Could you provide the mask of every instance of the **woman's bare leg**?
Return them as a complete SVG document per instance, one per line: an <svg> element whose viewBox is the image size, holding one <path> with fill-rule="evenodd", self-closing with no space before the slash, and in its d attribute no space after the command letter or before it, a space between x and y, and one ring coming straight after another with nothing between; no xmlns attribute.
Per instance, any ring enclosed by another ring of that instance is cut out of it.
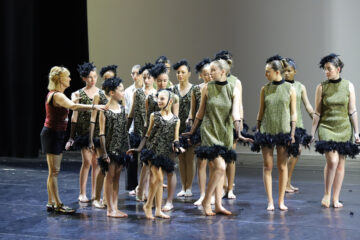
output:
<svg viewBox="0 0 360 240"><path fill-rule="evenodd" d="M269 211L273 211L274 209L274 205L272 193L272 179L273 159L273 152L274 148L262 147L262 153L264 162L263 169L263 180L267 196L268 204L267 210Z"/></svg>
<svg viewBox="0 0 360 240"><path fill-rule="evenodd" d="M170 217L162 212L162 207L161 209L162 204L163 194L163 172L161 168L158 168L156 173L158 177L159 181L158 180L157 188L155 196L155 216L161 218L169 219Z"/></svg>
<svg viewBox="0 0 360 240"><path fill-rule="evenodd" d="M277 165L279 176L279 200L278 198L279 209L284 211L288 209L284 202L285 192L286 186L288 179L288 168L287 164L288 160L288 154L286 148L287 147L279 146L277 148Z"/></svg>
<svg viewBox="0 0 360 240"><path fill-rule="evenodd" d="M290 156L288 160L288 180L286 188L286 192L291 193L292 193L299 190L299 188L295 187L291 184L292 176L296 165L298 161L299 160L300 154L296 157ZM299 152L301 153L301 148L299 148Z"/></svg>
<svg viewBox="0 0 360 240"><path fill-rule="evenodd" d="M194 147L192 146L190 147L189 147L185 153L186 168L186 172L185 191L185 197L191 197L192 195L192 187L193 181L195 174L195 163L194 158L195 156L194 151Z"/></svg>
<svg viewBox="0 0 360 240"><path fill-rule="evenodd" d="M166 203L162 209L163 212L169 211L173 209L173 197L175 192L177 179L176 180L176 175L175 171L171 173L167 173L168 187L168 194L167 198Z"/></svg>
<svg viewBox="0 0 360 240"><path fill-rule="evenodd" d="M62 158L62 154L58 155L50 154L46 154L49 172L47 181L48 193L48 198L49 204L53 204L53 200L58 207L61 203L61 201L59 196L58 187L58 175L60 171L61 160Z"/></svg>
<svg viewBox="0 0 360 240"><path fill-rule="evenodd" d="M214 160L215 168L215 173L218 169L219 170L224 173L221 175L220 176L218 182L217 180L217 185L215 189L215 212L227 215L231 215L232 213L224 208L222 205L223 189L223 184L225 176L226 167L225 160L221 157L219 157Z"/></svg>
<svg viewBox="0 0 360 240"><path fill-rule="evenodd" d="M186 184L186 153L181 153L183 154L179 154L178 159L179 157L179 169L180 177L182 188L182 189L177 195L177 197L181 197L185 196L185 194L186 188L185 190Z"/></svg>
<svg viewBox="0 0 360 240"><path fill-rule="evenodd" d="M91 164L93 155L91 151L86 148L82 148L81 150L82 162L82 166L81 166L79 179L80 189L79 197L78 198L80 202L89 202L88 198L86 196L86 187L89 171Z"/></svg>
<svg viewBox="0 0 360 240"><path fill-rule="evenodd" d="M339 162L337 167L333 185L333 205L335 208L339 208L343 207L343 204L339 201L339 197L341 190L344 177L345 173L345 162L346 156L342 155L339 155Z"/></svg>
<svg viewBox="0 0 360 240"><path fill-rule="evenodd" d="M152 207L156 193L157 192L160 185L162 183L159 175L158 174L158 168L154 166L150 166L150 183L148 196L147 201L144 205L143 207L144 213L145 211L146 218L153 220L154 218L152 214Z"/></svg>
<svg viewBox="0 0 360 240"><path fill-rule="evenodd" d="M233 189L235 177L236 168L235 161L234 162L228 163L226 169L226 175L228 180L227 189L227 197L230 199L235 199L236 197L233 191Z"/></svg>
<svg viewBox="0 0 360 240"><path fill-rule="evenodd" d="M326 207L330 207L330 203L332 184L333 186L335 176L339 161L339 155L337 151L330 151L325 153L326 160L326 164L324 170L324 179L325 185L324 194L323 198L321 202L322 206Z"/></svg>
<svg viewBox="0 0 360 240"><path fill-rule="evenodd" d="M137 193L136 200L139 201L145 201L144 196L144 191L146 188L149 172L149 166L143 163L143 165L141 169L139 180L139 184L137 189Z"/></svg>
<svg viewBox="0 0 360 240"><path fill-rule="evenodd" d="M92 168L91 175L91 200L94 200L96 197L96 179L99 174L100 170L100 168L98 166L97 158L98 156L95 150L94 152L93 150L92 155L91 164ZM102 188L102 185L101 186ZM100 191L101 193L101 190Z"/></svg>

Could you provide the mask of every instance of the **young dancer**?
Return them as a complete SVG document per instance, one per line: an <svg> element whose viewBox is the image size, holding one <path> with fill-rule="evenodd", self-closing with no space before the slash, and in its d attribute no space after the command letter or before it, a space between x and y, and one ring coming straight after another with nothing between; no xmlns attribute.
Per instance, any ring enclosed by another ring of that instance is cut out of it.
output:
<svg viewBox="0 0 360 240"><path fill-rule="evenodd" d="M171 106L174 100L173 95L169 90L160 90L158 94L158 105L161 110L154 112L150 115L149 126L145 135L138 148L129 150L128 153L137 152L141 152L141 159L144 163L149 165L151 173L150 178L150 186L147 201L143 208L146 216L149 219L154 219L152 212L152 207L155 198L155 216L162 218L170 218L168 215L164 214L161 208L163 192L163 170L168 174L173 174L175 162L174 161L174 152L181 152L182 150L179 146L179 135L180 121L178 117L171 112ZM145 149L142 148L146 145Z"/></svg>
<svg viewBox="0 0 360 240"><path fill-rule="evenodd" d="M313 116L313 121L311 133L313 137L318 127L318 134L319 140L315 145L315 150L321 154L325 153L326 163L324 170L324 183L325 187L321 205L325 207L330 207L331 197L331 190L332 192L333 208L340 208L344 206L340 201L340 194L343 180L345 173L345 162L346 156L355 157L359 152L359 147L353 143L353 137L358 145L360 143L359 134L355 92L353 84L349 81L341 78L340 74L344 66L338 54L331 54L322 58L319 65L325 72L327 80L318 85L316 89L315 102L315 112Z"/></svg>
<svg viewBox="0 0 360 240"><path fill-rule="evenodd" d="M42 150L46 155L49 172L47 181L48 201L46 206L48 211L54 211L62 213L74 213L75 210L63 204L60 199L58 189L58 173L59 175L62 156L62 151L64 148L64 136L68 121L68 117L69 109L76 111L82 111L94 109L101 110L102 108L98 105L94 105L76 104L69 99L64 95L64 91L70 86L70 72L64 67L55 66L51 68L49 75L48 93L45 101L46 117L44 125L40 135L41 139Z"/></svg>
<svg viewBox="0 0 360 240"><path fill-rule="evenodd" d="M127 122L126 118L125 109L119 102L124 97L124 88L122 84L122 80L118 78L108 78L103 84L103 88L108 96L111 96L108 105L107 103L108 110L104 112L100 112L99 118L100 132L100 142L103 155L98 159L101 169L105 175L105 194L107 202L107 216L110 217L121 218L126 217L128 215L118 210L118 195L120 174L122 169L131 159L126 154L126 152L129 147L129 141L126 126Z"/></svg>

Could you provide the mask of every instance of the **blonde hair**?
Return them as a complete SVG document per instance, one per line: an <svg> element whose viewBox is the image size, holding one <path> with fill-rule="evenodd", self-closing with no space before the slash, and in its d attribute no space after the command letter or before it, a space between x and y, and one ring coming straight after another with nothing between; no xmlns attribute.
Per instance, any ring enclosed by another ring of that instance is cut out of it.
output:
<svg viewBox="0 0 360 240"><path fill-rule="evenodd" d="M60 82L61 78L62 77L71 75L68 69L64 67L55 66L53 67L52 67L50 71L49 76L48 90L51 91L56 90Z"/></svg>
<svg viewBox="0 0 360 240"><path fill-rule="evenodd" d="M224 70L226 75L230 72L230 67L227 61L226 61L222 59L217 59L219 60L215 60L211 62L211 64L215 64L216 66L222 70Z"/></svg>

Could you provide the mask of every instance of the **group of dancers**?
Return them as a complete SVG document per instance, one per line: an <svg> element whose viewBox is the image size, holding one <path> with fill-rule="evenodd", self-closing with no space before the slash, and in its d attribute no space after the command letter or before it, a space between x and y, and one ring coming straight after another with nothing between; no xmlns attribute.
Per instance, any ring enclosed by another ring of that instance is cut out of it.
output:
<svg viewBox="0 0 360 240"><path fill-rule="evenodd" d="M193 180L197 168L200 196L194 205L202 205L205 215L232 214L221 205L223 197L235 199L234 186L236 154L235 150L237 141L250 145L252 151L263 153L263 179L267 196L267 211L275 210L272 189L273 151L277 150L277 167L279 174L279 188L278 209L287 210L284 199L285 193L299 191L290 183L302 147L310 147L317 130L319 139L315 144L315 151L325 155L324 181L325 188L321 206L330 207L332 196L333 208L342 207L340 193L345 171L345 157L359 154L359 136L354 85L349 81L341 78L340 74L344 66L338 55L331 54L322 58L319 65L324 70L327 79L316 86L315 109L310 104L305 86L294 80L297 68L294 60L276 55L267 59L265 65L265 76L268 81L260 90L260 104L256 126L252 135L244 121L241 81L230 72L233 62L231 53L224 50L217 53L213 59L205 58L196 65L196 72L203 83L196 85L190 84L191 69L189 63L183 59L172 65L179 83L174 85L168 78L172 63L164 56L159 57L154 64L135 65L130 73L135 83L125 90L122 81L117 75L117 65L112 65L101 68L102 90L96 87L97 71L93 63L84 63L78 66L78 73L87 86L72 93L71 100L64 95L64 90L70 86L70 72L64 67L54 66L50 71L47 97L45 102L46 114L45 123L40 135L43 151L46 155L49 171L47 183L48 197L47 210L62 213L74 213L75 209L65 206L60 199L57 182L64 146L65 133L68 123L69 108L72 112L70 136L65 146L65 150L76 149L81 150L82 162L80 173L80 185L79 202L91 202L97 208L107 208L107 217L127 217L126 213L118 210L119 177L123 168L127 169L126 187L137 201L145 202L143 209L148 219L154 219L152 209L155 205L155 217L169 218L166 212L173 210L173 199L176 187L175 161L177 157L182 187L177 197L191 197ZM312 120L312 127L309 135L304 128L301 113L301 101ZM86 197L86 185L90 167L92 167L91 182L91 200ZM162 207L163 188L167 188L167 199ZM207 183L206 168L208 164L210 177ZM142 163L138 182L138 161ZM167 178L167 185L163 184L164 174ZM105 192L101 201L102 188ZM198 162L195 167L195 154Z"/></svg>

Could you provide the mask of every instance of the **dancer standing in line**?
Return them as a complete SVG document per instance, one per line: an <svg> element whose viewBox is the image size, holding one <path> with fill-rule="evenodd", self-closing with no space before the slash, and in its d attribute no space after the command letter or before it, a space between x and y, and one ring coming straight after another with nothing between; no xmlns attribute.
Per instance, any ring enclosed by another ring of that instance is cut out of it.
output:
<svg viewBox="0 0 360 240"><path fill-rule="evenodd" d="M294 153L289 156L288 165L288 179L286 189L285 191L288 193L292 193L299 190L299 188L295 187L291 184L291 181L294 169L298 161L301 150L300 144L306 147L308 146L311 140L311 136L307 134L305 129L304 129L301 110L301 103L303 103L311 119L313 118L313 112L314 114L313 108L310 103L308 99L307 92L305 86L298 81L295 81L294 79L296 72L296 65L295 61L290 58L285 58L288 65L285 69L284 76L285 81L290 83L294 88L296 92L296 107L297 117L295 135L295 143L291 145L292 150L289 150Z"/></svg>
<svg viewBox="0 0 360 240"><path fill-rule="evenodd" d="M268 202L267 211L274 211L274 203L272 193L272 179L273 157L274 146L276 146L277 154L277 166L279 174L279 194L278 205L280 210L286 210L288 209L284 202L284 198L288 175L287 160L288 162L288 145L295 143L295 132L297 115L296 112L296 92L293 86L284 80L282 76L287 66L286 60L278 55L276 55L266 60L265 76L270 82L261 88L260 97L260 105L257 120L257 132L255 135L255 143L251 150L256 151L260 151L260 145L264 161L263 178Z"/></svg>
<svg viewBox="0 0 360 240"><path fill-rule="evenodd" d="M105 175L104 175L103 171L98 171L98 173L96 177L95 190L95 196L92 202L92 205L97 208L103 209L107 203L105 197L102 202L101 199L101 192L103 187L104 179ZM95 150L94 141L93 142L94 136L95 124L98 120L98 111L93 110L91 115L90 124L90 142L89 149L91 149ZM104 81L107 79L116 77L117 73L116 74L117 66L118 65L108 65L110 66L103 67L100 71L100 75L103 79ZM106 99L100 97L100 95L95 95L93 100L93 104L100 104L98 103L105 105L107 104L110 98L111 97L106 95L106 93L105 92ZM100 145L96 150L98 156L102 156L103 154L101 151ZM95 139L99 139L97 135ZM124 99L121 101L124 102Z"/></svg>
<svg viewBox="0 0 360 240"><path fill-rule="evenodd" d="M171 63L170 59L169 59L165 56L160 56L156 59L155 64L164 64L167 70L166 73L170 76L171 67ZM173 84L170 80L167 83L166 88L168 88L174 85ZM154 88L156 88L156 84L154 82Z"/></svg>
<svg viewBox="0 0 360 240"><path fill-rule="evenodd" d="M354 136L356 144L360 144L355 92L353 84L349 81L341 78L340 74L344 66L338 54L331 54L322 58L319 65L325 72L327 80L318 85L316 89L315 102L315 112L313 116L313 121L311 134L314 136L317 129L319 138L315 145L315 150L321 154L325 153L326 163L324 170L324 183L325 187L321 205L325 207L330 207L331 197L331 190L332 192L333 208L340 208L344 206L340 201L340 194L343 180L345 173L345 162L346 156L355 157L359 152L359 147L353 143Z"/></svg>
<svg viewBox="0 0 360 240"><path fill-rule="evenodd" d="M186 125L186 121L189 115L191 102L191 93L194 85L190 83L189 80L191 73L190 67L187 60L183 59L173 65L173 69L176 71L176 75L179 82L179 84L173 86L173 92L178 96L179 100L179 117L181 122L180 127L180 134L185 132ZM179 169L181 178L182 190L176 195L179 197L192 197L192 184L195 173L194 154L194 148L190 145L186 150L186 152L179 154Z"/></svg>
<svg viewBox="0 0 360 240"><path fill-rule="evenodd" d="M75 149L81 150L82 162L79 179L80 189L78 200L81 202L90 202L86 195L86 186L90 167L92 167L91 178L91 200L95 199L95 193L96 177L99 171L97 163L97 153L91 149L89 149L89 135L91 111L78 112L74 110L71 120L71 128L70 137L67 144L67 150L71 145ZM106 101L106 97L103 91L96 87L97 78L96 67L91 63L86 62L81 65L78 65L78 71L82 79L86 85L84 88L78 90L72 94L72 100L76 102L78 101L82 104L92 104L95 95L98 95L102 101ZM95 128L95 136L98 132L98 126L95 121L96 130ZM95 147L99 147L98 143Z"/></svg>
<svg viewBox="0 0 360 240"><path fill-rule="evenodd" d="M128 119L127 130L134 120L134 132L130 136L130 146L133 148L137 148L139 145L144 134L145 123L146 117L146 109L145 105L146 99L149 95L155 95L156 91L153 87L154 79L149 72L154 65L149 62L139 69L139 74L142 74L143 79L144 83L144 88L137 89L134 94L132 107L129 113ZM143 164L141 169L139 183L137 187L135 192L137 201L145 201L145 194L143 194L144 190L146 191L148 183L149 170L147 165ZM134 160L138 161L138 154L134 151L133 156Z"/></svg>
<svg viewBox="0 0 360 240"><path fill-rule="evenodd" d="M181 152L182 150L179 146L179 135L180 121L178 117L171 112L171 106L174 100L173 95L169 90L160 90L158 96L158 105L161 110L152 113L150 116L149 126L145 135L137 149L128 149L130 150L126 153L141 152L141 159L150 166L151 173L150 180L150 186L147 201L143 208L146 216L149 219L154 219L152 212L152 207L155 198L155 216L162 218L170 218L168 215L164 214L161 208L163 193L163 171L173 174L175 162L174 161L174 152ZM145 149L142 148L146 145Z"/></svg>
<svg viewBox="0 0 360 240"><path fill-rule="evenodd" d="M124 89L121 78L108 78L103 84L103 88L110 99L107 105L108 109L104 112L100 112L99 118L100 132L100 141L102 153L102 156L98 159L101 169L105 175L105 197L107 201L107 217L123 218L128 215L118 210L118 197L120 173L122 169L131 159L126 153L127 149L129 149L129 141L126 127L127 121L124 107L118 102L124 97Z"/></svg>
<svg viewBox="0 0 360 240"><path fill-rule="evenodd" d="M226 68L227 81L234 86L239 90L240 98L239 96L240 102L239 104L240 118L242 122L241 127L241 131L243 130L244 120L243 116L244 114L242 100L242 85L240 80L235 76L231 74L231 69L233 65L233 59L232 55L229 51L225 50L221 50L223 51L220 51L216 54L214 59L222 59L227 62L228 66L226 66L225 70ZM236 197L233 190L234 186L236 167L235 161L226 164L226 177L224 180L224 195L229 199L235 199ZM236 139L237 139L236 131L234 129L234 138L233 149L236 150L236 143L237 143Z"/></svg>
<svg viewBox="0 0 360 240"><path fill-rule="evenodd" d="M252 141L241 136L241 121L239 111L240 96L238 88L228 83L226 73L227 64L223 59L216 60L211 63L211 77L213 80L205 85L201 92L201 102L191 131L182 135L185 136L194 135L202 120L201 127L201 146L194 151L198 158L209 160L210 173L210 177L202 205L206 216L211 216L219 213L227 215L232 214L222 206L223 186L226 166L225 162L236 161L236 153L232 150L233 140L233 121L239 137L244 141ZM211 208L211 197L215 191L215 214Z"/></svg>
<svg viewBox="0 0 360 240"><path fill-rule="evenodd" d="M203 80L203 83L194 86L191 95L191 105L187 122L191 130L193 123L195 117L200 105L201 95L201 90L207 83L211 81L210 69L210 65L211 61L209 58L205 58L195 66L196 70L195 72L199 74L199 78ZM197 206L201 204L205 196L206 178L206 171L207 161L204 161L204 159L199 158L197 159L198 173L198 179L200 191L200 198L193 204ZM200 128L198 128L195 134L191 135L190 142L193 148L201 143ZM184 145L189 141L187 140Z"/></svg>
<svg viewBox="0 0 360 240"><path fill-rule="evenodd" d="M156 64L149 72L152 77L154 78L157 86L157 93L161 90L166 88L168 84L169 78L165 64ZM176 187L176 183L177 181L175 172L167 173L168 193L167 199L165 204L162 210L166 212L173 209L173 199ZM145 129L146 133L150 122L150 117L152 112L160 111L157 94L149 94L147 98L145 103L146 111L146 125ZM171 109L172 113L176 116L178 116L179 108L179 100L177 95L172 95L173 101ZM139 191L139 195L143 194Z"/></svg>
<svg viewBox="0 0 360 240"><path fill-rule="evenodd" d="M59 175L62 156L62 151L64 148L64 136L68 121L68 117L69 109L76 111L82 111L95 109L102 110L101 106L95 105L76 104L69 99L64 95L64 91L70 86L70 72L64 67L55 66L51 68L49 75L48 93L45 101L46 117L44 125L40 135L41 139L42 150L46 155L47 162L49 170L49 173L47 181L48 201L46 206L48 211L54 211L62 213L74 213L75 210L63 204L60 199L58 189L58 173Z"/></svg>
<svg viewBox="0 0 360 240"><path fill-rule="evenodd" d="M138 73L141 67L140 65L134 65L132 68L131 72L131 76L134 82L130 87L126 88L125 93L125 110L127 117L128 115L131 110L133 102L133 96L136 90L139 89L143 88L143 83L142 74ZM126 190L130 191L129 194L131 195L135 194L135 189L138 184L137 175L137 161L132 161L134 162L129 163L127 167L127 171L126 182L125 186ZM129 134L132 134L134 130L134 124L132 124L129 131Z"/></svg>

